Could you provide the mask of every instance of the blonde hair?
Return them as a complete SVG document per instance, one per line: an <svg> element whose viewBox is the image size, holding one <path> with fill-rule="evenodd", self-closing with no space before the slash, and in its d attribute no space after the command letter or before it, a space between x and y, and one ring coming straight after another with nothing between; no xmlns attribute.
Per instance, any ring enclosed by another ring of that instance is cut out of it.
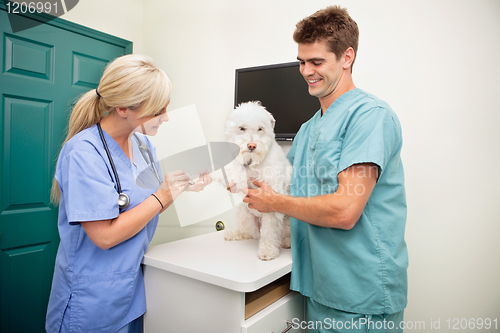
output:
<svg viewBox="0 0 500 333"><path fill-rule="evenodd" d="M69 120L68 133L63 145L79 132L96 124L108 113L112 111L117 107L126 107L139 112L139 118L155 115L162 110L169 101L172 88L172 83L164 71L154 65L153 61L149 56L132 54L119 57L107 65L102 76L98 87L82 95L74 106ZM60 197L60 192L58 184L54 176L51 192L51 202L58 204Z"/></svg>

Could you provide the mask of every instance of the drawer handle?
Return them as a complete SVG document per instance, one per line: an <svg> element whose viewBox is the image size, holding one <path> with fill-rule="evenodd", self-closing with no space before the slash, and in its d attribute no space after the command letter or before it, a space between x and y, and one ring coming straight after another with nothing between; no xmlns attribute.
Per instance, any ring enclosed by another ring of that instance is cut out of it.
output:
<svg viewBox="0 0 500 333"><path fill-rule="evenodd" d="M284 329L281 333L285 333L289 331L291 328L292 330L293 324L293 322L288 320L286 322L288 325L286 329L285 327L285 331Z"/></svg>

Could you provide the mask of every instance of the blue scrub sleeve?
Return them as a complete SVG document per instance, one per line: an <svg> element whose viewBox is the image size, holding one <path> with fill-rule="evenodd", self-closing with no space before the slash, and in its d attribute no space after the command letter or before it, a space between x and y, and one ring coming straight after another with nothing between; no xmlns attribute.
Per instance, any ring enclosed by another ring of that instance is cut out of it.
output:
<svg viewBox="0 0 500 333"><path fill-rule="evenodd" d="M118 199L118 194L113 179L110 174L106 164L101 156L84 151L75 150L72 151L62 159L58 180L61 191L66 207L67 217L70 224L75 224L81 222L103 220L116 218L119 214Z"/></svg>
<svg viewBox="0 0 500 333"><path fill-rule="evenodd" d="M295 139L287 155L287 158L292 165L293 165L294 161L295 154L296 148L296 141Z"/></svg>
<svg viewBox="0 0 500 333"><path fill-rule="evenodd" d="M292 145L288 153L287 154L287 158L293 167L297 146L298 144L302 138L303 134L302 133L307 130L308 124L309 124L311 120L310 120L303 124L302 124L294 139L292 143Z"/></svg>
<svg viewBox="0 0 500 333"><path fill-rule="evenodd" d="M338 173L355 164L366 163L373 163L379 165L379 175L382 175L385 168L392 155L396 152L397 147L401 145L401 133L399 124L391 111L383 107L377 107L354 113L349 121L349 123L343 143L339 164Z"/></svg>

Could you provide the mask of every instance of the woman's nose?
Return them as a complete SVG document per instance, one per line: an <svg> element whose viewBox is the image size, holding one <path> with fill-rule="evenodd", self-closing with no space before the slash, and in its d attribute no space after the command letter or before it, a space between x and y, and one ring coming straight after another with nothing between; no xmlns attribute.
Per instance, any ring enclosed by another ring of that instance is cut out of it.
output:
<svg viewBox="0 0 500 333"><path fill-rule="evenodd" d="M166 112L164 114L160 116L161 123L162 122L166 122L170 119L169 118Z"/></svg>

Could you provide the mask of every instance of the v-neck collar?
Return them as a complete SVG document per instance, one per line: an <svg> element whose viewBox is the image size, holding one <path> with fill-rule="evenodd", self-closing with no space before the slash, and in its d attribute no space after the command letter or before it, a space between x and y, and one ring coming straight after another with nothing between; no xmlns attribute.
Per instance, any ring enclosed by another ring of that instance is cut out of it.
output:
<svg viewBox="0 0 500 333"><path fill-rule="evenodd" d="M132 169L132 162L119 145L104 129L102 129L104 137L105 140L110 151L111 155L116 156L130 169ZM99 139L100 142L101 140L98 132L97 125L95 125L96 136L97 135Z"/></svg>
<svg viewBox="0 0 500 333"><path fill-rule="evenodd" d="M361 93L362 93L361 89L355 88L343 94L336 99L326 110L323 115L321 114L322 110L320 109L315 115L312 123L312 127L310 133L310 148L314 150L318 139L320 130L322 126L327 120L330 117L334 115L337 111L341 112L341 111L345 110L343 105L354 97Z"/></svg>
<svg viewBox="0 0 500 333"><path fill-rule="evenodd" d="M321 117L321 111L320 114L321 118L323 118L326 116L328 116L333 113L337 110L342 107L343 104L351 99L355 96L361 93L361 89L357 88L356 88L346 92L337 98L327 109Z"/></svg>

